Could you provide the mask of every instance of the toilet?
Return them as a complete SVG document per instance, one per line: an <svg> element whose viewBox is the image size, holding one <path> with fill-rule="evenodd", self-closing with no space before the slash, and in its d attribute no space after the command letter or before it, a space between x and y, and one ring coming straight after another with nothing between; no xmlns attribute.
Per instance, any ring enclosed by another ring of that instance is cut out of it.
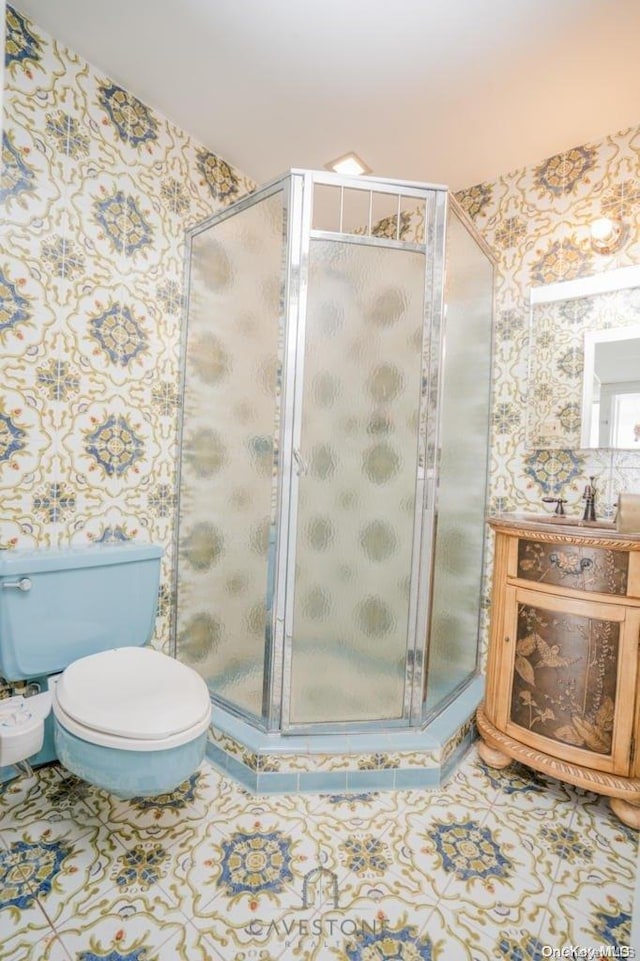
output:
<svg viewBox="0 0 640 961"><path fill-rule="evenodd" d="M86 548L60 548L29 551L13 550L0 553L0 675L11 682L46 678L47 690L32 697L16 696L0 703L0 768L27 762L42 746L45 723L52 723L55 752L62 765L79 777L121 798L150 797L170 792L196 771L204 755L212 707L206 683L193 669L160 652L145 646L153 633L162 547L127 542L114 545L96 544Z"/></svg>

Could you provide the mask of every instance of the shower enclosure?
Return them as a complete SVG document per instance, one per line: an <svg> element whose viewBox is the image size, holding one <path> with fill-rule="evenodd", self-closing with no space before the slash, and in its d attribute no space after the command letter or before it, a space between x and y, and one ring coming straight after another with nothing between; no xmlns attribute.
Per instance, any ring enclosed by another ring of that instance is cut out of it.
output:
<svg viewBox="0 0 640 961"><path fill-rule="evenodd" d="M289 735L423 727L477 675L488 444L493 268L491 259L446 188L373 178L352 178L295 169L198 225L189 233L177 546L176 656L201 672L218 707L263 731Z"/></svg>

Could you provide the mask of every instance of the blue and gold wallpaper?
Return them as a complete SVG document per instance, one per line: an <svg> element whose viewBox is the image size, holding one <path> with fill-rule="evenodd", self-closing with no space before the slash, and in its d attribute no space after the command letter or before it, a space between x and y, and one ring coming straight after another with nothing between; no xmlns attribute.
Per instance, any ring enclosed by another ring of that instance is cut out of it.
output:
<svg viewBox="0 0 640 961"><path fill-rule="evenodd" d="M0 547L50 546L132 538L157 542L166 547L156 642L161 647L168 645L172 574L172 539L176 501L175 485L185 229L254 188L254 184L185 133L47 35L13 8L7 7L4 125L0 190L3 223L0 250L0 348L3 372L0 387Z"/></svg>
<svg viewBox="0 0 640 961"><path fill-rule="evenodd" d="M176 504L177 425L180 408L179 358L183 309L184 230L256 185L8 6L7 19L4 126L0 191L3 223L0 250L0 346L4 372L0 388L0 547L30 547L134 537L156 541L166 546L156 644L168 644L173 559L171 553ZM498 256L495 330L491 510L540 509L541 496L562 494L576 512L587 476L596 475L599 513L612 513L619 490L640 490L640 452L530 449L526 434L529 403L529 288L640 262L640 127L633 127L461 191L457 196ZM589 224L604 213L624 220L624 245L611 257L595 253L590 246ZM576 318L569 312L555 333L566 337Z"/></svg>
<svg viewBox="0 0 640 961"><path fill-rule="evenodd" d="M541 496L562 496L568 500L567 512L576 513L582 510L582 492L590 474L595 476L598 492L597 509L600 516L613 514L619 491L640 490L640 441L637 450L580 450L573 443L566 449L535 449L526 434L536 387L529 380L530 341L529 300L531 288L640 263L640 125L607 137L598 142L580 146L460 192L458 198L498 257L495 318L493 435L490 473L492 510L543 510ZM581 357L562 350L563 341L570 347L588 326L584 313L584 302L575 301L576 309L558 310L550 336L556 349L545 353L550 359L546 386L555 392L566 389ZM590 243L590 224L604 215L623 223L623 245L609 256L596 253ZM640 304L636 295L634 309L640 316Z"/></svg>

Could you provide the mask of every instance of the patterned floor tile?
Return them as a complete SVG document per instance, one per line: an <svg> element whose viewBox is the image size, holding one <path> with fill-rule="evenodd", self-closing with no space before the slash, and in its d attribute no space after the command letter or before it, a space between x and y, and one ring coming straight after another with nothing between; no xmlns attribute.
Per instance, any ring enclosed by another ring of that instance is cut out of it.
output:
<svg viewBox="0 0 640 961"><path fill-rule="evenodd" d="M56 961L106 959L110 961L191 961L228 961L228 955L217 952L213 944L202 936L179 911L159 910L155 900L141 896L137 898L122 897L107 904L95 901L90 909L78 912L58 929L59 942L50 951L47 961Z"/></svg>
<svg viewBox="0 0 640 961"><path fill-rule="evenodd" d="M470 918L479 919L493 911L497 921L506 912L515 924L534 906L542 907L547 903L558 866L558 858L549 854L545 845L537 836L523 835L491 811L484 819L477 818L467 810L461 815L457 810L409 830L404 850L412 854L405 864L415 877L424 876L424 885L432 885L440 905L451 909L457 904L465 904Z"/></svg>
<svg viewBox="0 0 640 961"><path fill-rule="evenodd" d="M562 930L562 924L598 919L594 926L598 931L608 917L614 927L619 923L616 919L630 918L633 911L634 889L637 871L638 834L621 823L610 811L606 799L586 794L577 807L571 824L556 844L561 861L556 877L549 906L553 911L553 917Z"/></svg>
<svg viewBox="0 0 640 961"><path fill-rule="evenodd" d="M610 808L608 799L602 796L590 794L580 799L571 826L588 840L596 852L609 863L615 862L617 872L621 865L625 865L632 877L635 871L640 843L640 832L629 827L620 821Z"/></svg>
<svg viewBox="0 0 640 961"><path fill-rule="evenodd" d="M506 958L510 961L528 961L529 957L525 952L530 941L535 941L535 935L529 934L529 926L517 929L506 920L500 925L489 924L484 927L479 927L475 918L471 917L463 905L456 911L440 904L429 918L425 927L420 932L421 936L429 939L433 945L432 961L454 961L501 961ZM531 928L540 923L540 918L532 921Z"/></svg>
<svg viewBox="0 0 640 961"><path fill-rule="evenodd" d="M536 820L540 822L546 821L551 817L567 822L571 819L578 801L575 791L571 787L551 778L547 778L530 769L515 763L504 769L491 768L478 758L478 769L484 778L495 790L491 805L493 811L500 811L503 816L510 816L520 812L525 815L528 821Z"/></svg>
<svg viewBox="0 0 640 961"><path fill-rule="evenodd" d="M20 872L30 893L29 905L36 899L52 926L59 924L82 904L91 902L102 893L115 885L112 876L115 860L123 850L102 824L91 826L84 825L76 826L67 821L52 823L39 821L21 831L19 836L13 839L7 853L2 855L3 861L12 866L14 872Z"/></svg>
<svg viewBox="0 0 640 961"><path fill-rule="evenodd" d="M70 780L64 780L61 769L55 764L41 769L32 777L20 777L0 785L0 835L6 846L25 828L39 823L53 825L67 822L72 825L89 825L98 823L84 803L83 796L89 788L84 783L70 776Z"/></svg>
<svg viewBox="0 0 640 961"><path fill-rule="evenodd" d="M192 850L172 849L179 852L170 877L159 882L175 899L180 908L196 927L217 943L228 939L240 948L256 939L256 926L263 932L266 925L277 921L289 913L302 910L306 876L321 862L317 841L306 830L304 817L288 820L270 813L263 813L260 818L245 814L231 822L212 821L204 835Z"/></svg>
<svg viewBox="0 0 640 961"><path fill-rule="evenodd" d="M169 893L168 889L177 861L175 848L167 849L162 840L145 838L127 839L124 844L118 843L118 847L108 867L107 873L102 884L92 897L85 900L85 907L98 900L105 906L122 898L132 898L143 896L148 901L153 901L154 909L161 912L175 909L177 905L176 898Z"/></svg>
<svg viewBox="0 0 640 961"><path fill-rule="evenodd" d="M486 776L488 769L479 758L476 745L472 745L445 783L443 788L452 798L459 795L465 797L470 794L477 799L484 799L489 806L492 802L499 786ZM421 792L416 792L419 798Z"/></svg>
<svg viewBox="0 0 640 961"><path fill-rule="evenodd" d="M410 861L412 854L408 847L399 824L388 822L383 830L360 829L337 833L333 840L334 860L341 907L352 910L367 904L384 904L389 899L403 900L408 904L420 903L426 906L436 904L440 896L435 861L427 867L422 861L419 867ZM442 881L442 871L438 877Z"/></svg>
<svg viewBox="0 0 640 961"><path fill-rule="evenodd" d="M524 905L524 910L514 911L508 907L498 905L479 915L469 909L466 904L462 903L457 906L444 908L440 904L439 909L448 919L449 926L461 937L466 936L470 944L475 946L477 951L484 951L492 961L541 961L541 951L540 930L543 924L546 909L537 904Z"/></svg>
<svg viewBox="0 0 640 961"><path fill-rule="evenodd" d="M579 868L574 871L565 868L558 876L550 902L554 907L554 915L560 922L565 921L581 926L588 922L598 926L605 923L604 919L611 918L611 924L615 927L619 922L614 919L631 919L634 910L633 892L623 880L618 880L613 862L608 870L597 866Z"/></svg>
<svg viewBox="0 0 640 961"><path fill-rule="evenodd" d="M627 903L626 909L619 904L614 896L603 893L603 898L593 902L590 913L586 915L574 911L570 900L563 899L560 903L552 902L545 912L539 935L540 940L545 947L561 949L569 945L576 945L585 948L623 948L628 951L631 941L632 914ZM551 956L547 953L541 956Z"/></svg>
<svg viewBox="0 0 640 961"><path fill-rule="evenodd" d="M200 769L171 793L149 798L119 799L105 791L91 787L85 801L99 820L120 838L161 839L167 847L178 841L183 834L203 829L215 808L219 775L206 761Z"/></svg>
<svg viewBox="0 0 640 961"><path fill-rule="evenodd" d="M396 959L416 961L435 961L436 955L431 954L433 943L431 936L420 934L434 910L432 905L408 907L406 903L387 899L384 910L377 906L372 905L346 910L342 910L327 906L308 917L288 917L286 928L282 922L277 930L273 927L263 944L270 961L348 961L377 961L381 959ZM480 961L489 961L483 957Z"/></svg>
<svg viewBox="0 0 640 961"><path fill-rule="evenodd" d="M35 849L24 843L14 842L10 848L0 850L0 928L3 960L5 952L9 958L26 958L25 945L34 946L53 936L53 927L38 900L48 894L52 879L58 873L62 859L60 851L54 846L49 845Z"/></svg>
<svg viewBox="0 0 640 961"><path fill-rule="evenodd" d="M67 952L58 935L49 926L47 934L43 936L41 931L28 928L22 929L18 935L2 942L2 961L54 961L76 961Z"/></svg>
<svg viewBox="0 0 640 961"><path fill-rule="evenodd" d="M57 764L41 768L30 777L22 776L0 783L0 832L8 830L15 825L24 826L39 820L61 820L66 816L70 816L71 800L61 788L62 781L60 769Z"/></svg>
<svg viewBox="0 0 640 961"><path fill-rule="evenodd" d="M516 765L506 772L489 770L472 750L446 785L439 790L321 795L253 796L205 763L195 776L170 795L148 800L120 801L53 766L39 770L35 781L19 780L0 789L0 929L7 961L73 961L96 958L172 961L368 961L381 958L422 961L540 961L543 945L627 945L630 937L631 910L637 867L638 835L611 815L606 799L537 777Z"/></svg>
<svg viewBox="0 0 640 961"><path fill-rule="evenodd" d="M339 914L335 912L321 912L312 919L306 932L296 931L297 938L292 936L279 955L270 944L271 958L283 961L299 958L303 961L375 961L384 959L405 961L494 961L495 955L484 945L478 932L469 927L461 927L458 922L439 909L429 905L414 904L410 906L403 902L388 900L384 909L355 910Z"/></svg>
<svg viewBox="0 0 640 961"><path fill-rule="evenodd" d="M399 809L403 803L404 792L368 792L354 792L301 796L306 799L309 820L315 823L323 821L335 827L345 826L362 827L370 826L373 821L378 820L384 823L397 816Z"/></svg>

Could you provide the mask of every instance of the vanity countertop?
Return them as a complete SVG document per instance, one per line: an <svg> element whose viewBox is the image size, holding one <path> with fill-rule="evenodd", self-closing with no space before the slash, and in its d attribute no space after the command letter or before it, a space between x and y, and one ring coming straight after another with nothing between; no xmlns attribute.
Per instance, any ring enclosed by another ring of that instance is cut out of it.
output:
<svg viewBox="0 0 640 961"><path fill-rule="evenodd" d="M637 544L640 550L640 532L634 533L618 532L615 522L605 520L585 521L578 515L557 515L553 513L537 514L525 512L506 512L501 514L490 515L486 518L492 528L500 530L519 530L543 533L548 536L551 532L561 540L575 538L613 542L624 544Z"/></svg>

